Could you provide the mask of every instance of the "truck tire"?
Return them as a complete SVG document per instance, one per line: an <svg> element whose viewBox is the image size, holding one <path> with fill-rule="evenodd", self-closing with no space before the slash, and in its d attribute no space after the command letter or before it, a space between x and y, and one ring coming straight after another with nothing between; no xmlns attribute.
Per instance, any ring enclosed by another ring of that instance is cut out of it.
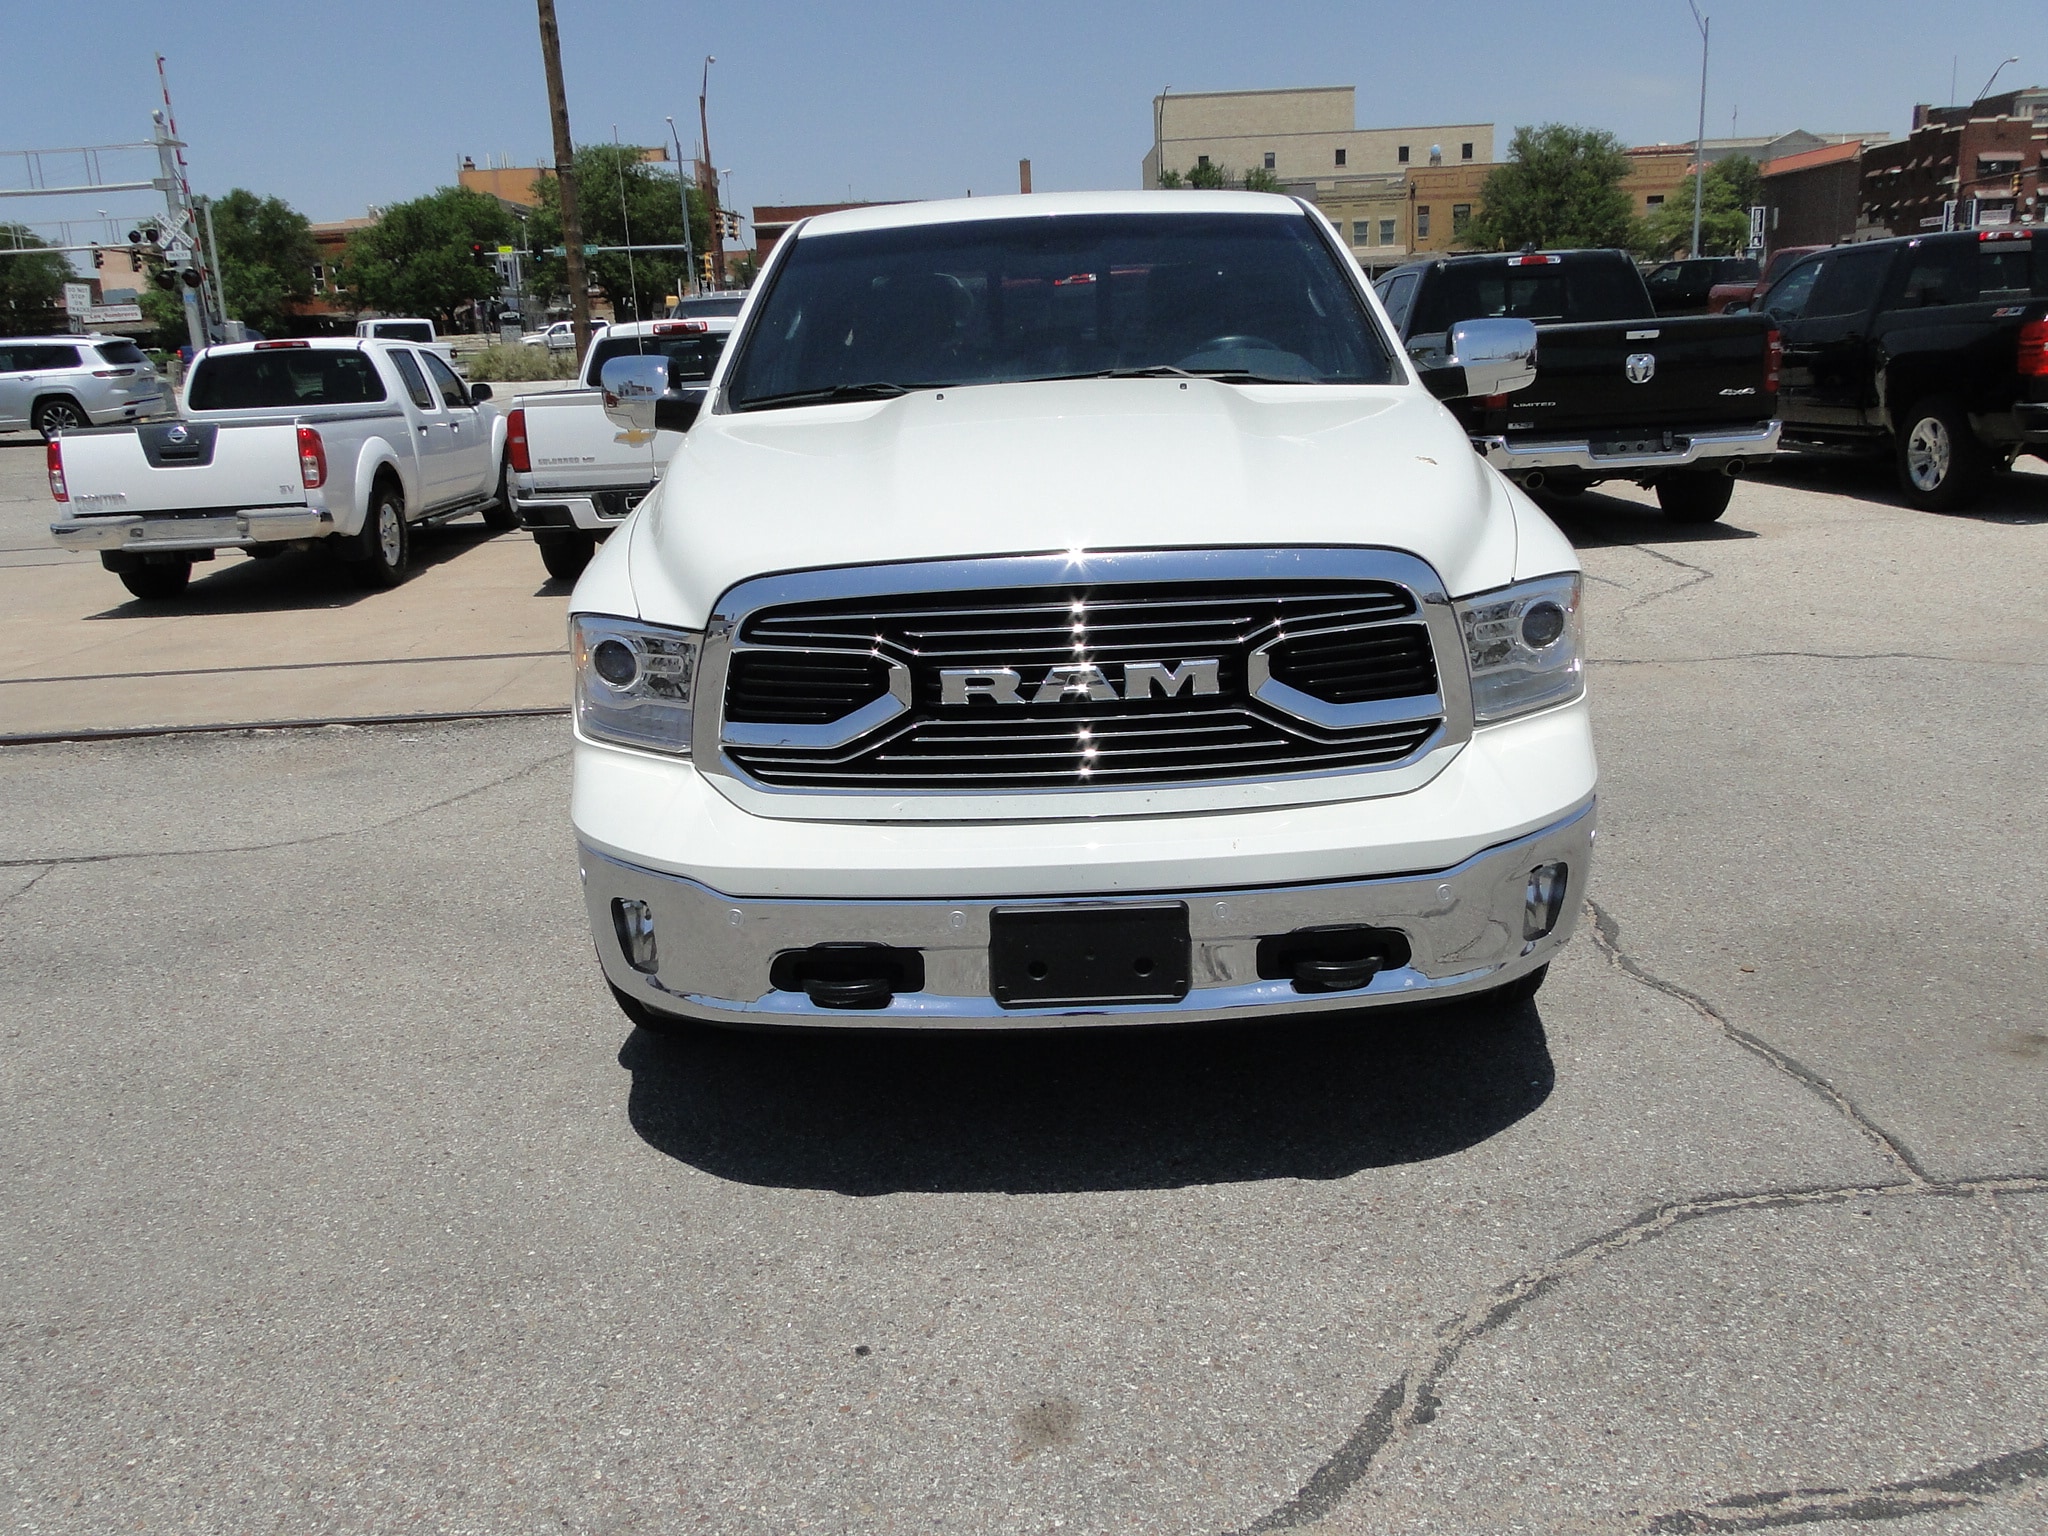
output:
<svg viewBox="0 0 2048 1536"><path fill-rule="evenodd" d="M91 425L89 418L81 406L67 396L52 396L38 401L32 413L31 422L33 428L47 441L67 431L81 430Z"/></svg>
<svg viewBox="0 0 2048 1536"><path fill-rule="evenodd" d="M188 586L193 564L188 560L171 560L162 562L140 563L119 570L119 579L134 597L143 601L164 601L182 594Z"/></svg>
<svg viewBox="0 0 2048 1536"><path fill-rule="evenodd" d="M1930 396L1914 404L1901 418L1903 428L1896 439L1896 463L1899 486L1908 504L1924 511L1948 511L1967 506L1982 495L1990 475L1991 460L1973 433L1966 411L1950 396Z"/></svg>
<svg viewBox="0 0 2048 1536"><path fill-rule="evenodd" d="M486 527L495 532L508 531L519 527L519 518L511 500L509 482L509 458L501 459L496 484L495 501L483 510L482 517Z"/></svg>
<svg viewBox="0 0 2048 1536"><path fill-rule="evenodd" d="M389 479L378 482L372 494L371 505L351 555L350 572L357 585L369 588L393 588L406 578L410 562L410 527L406 520L403 492Z"/></svg>
<svg viewBox="0 0 2048 1536"><path fill-rule="evenodd" d="M1709 471L1689 471L1665 475L1656 482L1655 491L1664 515L1673 522L1685 524L1704 524L1718 520L1730 504L1735 482L1725 475Z"/></svg>
<svg viewBox="0 0 2048 1536"><path fill-rule="evenodd" d="M565 582L573 582L579 577L594 553L597 542L594 533L579 529L536 531L535 538L542 561L551 578Z"/></svg>

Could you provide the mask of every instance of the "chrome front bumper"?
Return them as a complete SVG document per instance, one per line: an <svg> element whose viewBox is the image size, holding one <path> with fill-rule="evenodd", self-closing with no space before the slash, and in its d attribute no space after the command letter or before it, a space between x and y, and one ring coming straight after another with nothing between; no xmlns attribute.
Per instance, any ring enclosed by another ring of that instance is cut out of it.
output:
<svg viewBox="0 0 2048 1536"><path fill-rule="evenodd" d="M331 513L311 506L259 509L199 517L112 515L67 519L50 524L51 536L57 547L76 550L133 551L207 550L323 537L336 531Z"/></svg>
<svg viewBox="0 0 2048 1536"><path fill-rule="evenodd" d="M1507 983L1545 963L1571 936L1586 889L1597 815L1591 801L1540 831L1491 848L1449 869L1387 878L1263 888L971 901L759 900L728 897L694 880L647 870L579 846L587 909L601 963L611 983L655 1011L716 1023L884 1028L996 1029L1215 1020L1327 1011L1450 998ZM998 908L1157 906L1163 899L1185 901L1190 918L1192 988L1180 1003L1031 1008L1002 1008L990 995L989 914ZM817 1007L804 993L771 989L769 965L779 953L833 941L881 944L923 952L926 990L897 996L882 1010L846 1010ZM1329 923L1401 929L1413 950L1408 966L1379 972L1366 987L1342 992L1300 994L1289 980L1259 979L1255 953L1260 939ZM1554 861L1568 865L1568 882L1558 926L1533 942L1522 937L1529 871ZM613 901L644 901L652 910L657 952L655 975L638 972L626 961L614 921Z"/></svg>
<svg viewBox="0 0 2048 1536"><path fill-rule="evenodd" d="M1782 423L1776 421L1734 429L1674 434L1684 444L1668 450L1631 454L1595 453L1589 439L1527 439L1511 441L1502 436L1478 436L1472 442L1490 464L1508 475L1536 469L1571 468L1592 474L1617 476L1642 471L1682 468L1704 461L1767 457L1777 453Z"/></svg>

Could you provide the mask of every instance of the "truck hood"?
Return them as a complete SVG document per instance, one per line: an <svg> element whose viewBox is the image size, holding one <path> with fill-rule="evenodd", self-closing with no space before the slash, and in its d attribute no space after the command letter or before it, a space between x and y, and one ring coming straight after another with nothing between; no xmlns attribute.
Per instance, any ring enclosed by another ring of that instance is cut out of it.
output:
<svg viewBox="0 0 2048 1536"><path fill-rule="evenodd" d="M1429 562L1454 596L1514 580L1517 523L1509 489L1479 461L1455 420L1432 398L1416 388L1244 386L1173 378L1022 383L916 392L893 400L702 416L686 436L659 491L633 520L624 570L640 617L653 622L701 628L721 592L742 579L799 568L1071 550L1287 545L1379 546L1405 550Z"/></svg>

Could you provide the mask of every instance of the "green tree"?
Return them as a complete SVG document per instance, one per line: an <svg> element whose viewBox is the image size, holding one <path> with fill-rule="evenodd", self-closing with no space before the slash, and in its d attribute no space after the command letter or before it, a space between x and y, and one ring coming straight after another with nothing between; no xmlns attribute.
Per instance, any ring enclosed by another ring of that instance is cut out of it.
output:
<svg viewBox="0 0 2048 1536"><path fill-rule="evenodd" d="M1462 240L1469 247L1485 250L1516 249L1529 244L1550 248L1605 247L1637 248L1641 238L1622 184L1630 166L1620 139L1602 130L1555 123L1515 129L1508 159L1489 174L1479 195L1483 210L1473 218Z"/></svg>
<svg viewBox="0 0 2048 1536"><path fill-rule="evenodd" d="M1235 178L1228 168L1204 161L1199 163L1185 175L1185 185L1191 188L1217 190L1231 188Z"/></svg>
<svg viewBox="0 0 2048 1536"><path fill-rule="evenodd" d="M1255 168L1245 171L1242 180L1243 189L1247 191L1277 193L1283 191L1283 184L1274 172L1261 168Z"/></svg>
<svg viewBox="0 0 2048 1536"><path fill-rule="evenodd" d="M28 334L48 329L61 298L64 282L79 280L62 253L48 250L46 243L21 224L0 224L0 250L24 249L35 253L26 255L0 255L0 334Z"/></svg>
<svg viewBox="0 0 2048 1536"><path fill-rule="evenodd" d="M1159 189L1182 189L1185 184L1184 176L1178 170L1166 169L1160 172L1157 179L1157 185Z"/></svg>
<svg viewBox="0 0 2048 1536"><path fill-rule="evenodd" d="M351 237L341 264L340 280L359 306L389 314L428 317L447 325L457 308L497 292L498 278L494 263L482 264L472 259L473 242L491 248L513 241L515 219L496 198L460 187L444 187L423 197L387 207L378 222Z"/></svg>
<svg viewBox="0 0 2048 1536"><path fill-rule="evenodd" d="M633 146L597 144L578 146L574 157L583 236L587 246L681 245L683 226L676 179L642 158L643 150ZM586 272L592 285L604 292L619 319L644 318L660 313L665 295L685 293L689 275L683 250L652 252L601 252L586 255ZM550 250L561 243L559 186L552 176L539 179L534 187L541 202L530 223L536 249ZM698 190L688 189L692 251L702 254L713 240L709 216ZM566 260L546 255L538 264L535 285L545 291L560 291L566 287Z"/></svg>
<svg viewBox="0 0 2048 1536"><path fill-rule="evenodd" d="M1701 194L1701 255L1737 254L1747 249L1750 225L1748 208L1762 203L1762 176L1757 163L1745 156L1731 156L1708 166ZM1667 256L1690 249L1696 178L1689 176L1664 204L1652 211L1645 223L1644 249L1652 255Z"/></svg>
<svg viewBox="0 0 2048 1536"><path fill-rule="evenodd" d="M223 291L228 314L270 336L286 330L292 306L312 296L312 266L320 259L307 219L283 201L237 188L212 203L212 217Z"/></svg>

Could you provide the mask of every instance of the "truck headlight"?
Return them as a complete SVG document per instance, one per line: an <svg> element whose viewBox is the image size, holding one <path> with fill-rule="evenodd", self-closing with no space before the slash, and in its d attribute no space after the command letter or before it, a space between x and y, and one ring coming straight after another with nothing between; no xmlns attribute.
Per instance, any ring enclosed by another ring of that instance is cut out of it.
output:
<svg viewBox="0 0 2048 1536"><path fill-rule="evenodd" d="M591 739L686 757L691 753L693 700L702 634L695 632L659 627L604 615L574 615L570 620L575 677L575 716L578 729Z"/></svg>
<svg viewBox="0 0 2048 1536"><path fill-rule="evenodd" d="M1579 576L1575 573L1542 577L1456 603L1468 660L1475 722L1485 724L1576 699L1584 692Z"/></svg>

